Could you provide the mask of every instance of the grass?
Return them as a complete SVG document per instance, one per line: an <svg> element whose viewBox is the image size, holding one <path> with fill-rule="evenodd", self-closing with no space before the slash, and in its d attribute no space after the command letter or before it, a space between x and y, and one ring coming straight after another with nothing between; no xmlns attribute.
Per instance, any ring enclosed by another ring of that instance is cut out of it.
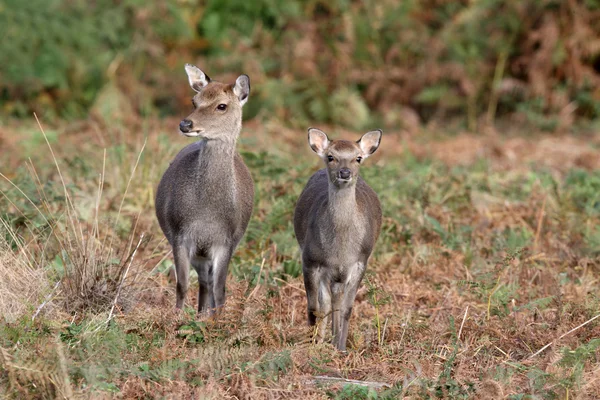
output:
<svg viewBox="0 0 600 400"><path fill-rule="evenodd" d="M256 202L251 224L230 266L226 311L216 320L196 318L193 308L196 291L191 287L185 312L175 314L170 252L153 214L154 189L170 158L189 141L171 132L176 121L144 120L126 126L53 126L49 144L34 123L24 129L9 124L0 134L9 151L1 153L0 290L0 396L10 398L192 398L283 398L384 399L406 398L551 399L593 398L600 389L598 299L600 192L600 174L586 160L593 147L584 139L538 136L528 141L515 136L502 139L459 135L445 140L434 132L415 137L387 131L381 151L363 166L361 173L381 197L384 213L382 233L354 307L347 354L338 353L328 342L320 343L306 324L305 299L298 251L291 223L293 207L304 183L320 165L306 144L304 134L275 124L247 123L239 146L256 182ZM386 384L383 388L317 380L317 375ZM357 133L331 130L331 137L357 137Z"/></svg>

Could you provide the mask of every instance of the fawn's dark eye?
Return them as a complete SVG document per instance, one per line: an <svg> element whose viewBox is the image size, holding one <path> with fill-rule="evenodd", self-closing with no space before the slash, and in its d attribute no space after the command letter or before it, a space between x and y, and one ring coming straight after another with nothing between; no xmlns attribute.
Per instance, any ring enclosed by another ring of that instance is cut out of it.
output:
<svg viewBox="0 0 600 400"><path fill-rule="evenodd" d="M358 156L360 157L357 157L356 161L360 164L362 160L362 157Z"/></svg>
<svg viewBox="0 0 600 400"><path fill-rule="evenodd" d="M227 105L225 104L219 104L217 107L218 110L223 111L227 109Z"/></svg>
<svg viewBox="0 0 600 400"><path fill-rule="evenodd" d="M332 155L328 155L327 158L329 162L333 162L334 161L334 157Z"/></svg>
<svg viewBox="0 0 600 400"><path fill-rule="evenodd" d="M194 108L198 108L197 107L196 103L194 99L191 100L191 101Z"/></svg>

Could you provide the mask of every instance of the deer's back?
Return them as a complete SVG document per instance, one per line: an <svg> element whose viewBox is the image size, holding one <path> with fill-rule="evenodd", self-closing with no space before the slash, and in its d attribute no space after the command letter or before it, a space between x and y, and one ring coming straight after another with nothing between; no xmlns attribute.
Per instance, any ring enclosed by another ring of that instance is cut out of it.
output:
<svg viewBox="0 0 600 400"><path fill-rule="evenodd" d="M200 246L213 244L215 240L229 240L231 243L219 243L225 245L236 245L242 237L252 214L254 190L252 178L240 155L235 152L233 174L229 171L222 171L211 169L209 164L203 164L204 141L198 141L187 146L179 152L163 176L158 186L156 198L156 211L160 226L171 244L175 242L177 237L185 236L190 237Z"/></svg>

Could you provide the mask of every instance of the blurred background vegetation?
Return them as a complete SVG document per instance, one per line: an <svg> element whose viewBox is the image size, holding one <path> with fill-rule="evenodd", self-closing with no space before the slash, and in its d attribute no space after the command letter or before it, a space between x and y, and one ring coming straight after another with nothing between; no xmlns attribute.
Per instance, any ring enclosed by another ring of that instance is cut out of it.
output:
<svg viewBox="0 0 600 400"><path fill-rule="evenodd" d="M219 81L233 80L239 73L247 73L252 79L253 97L246 110L246 118L276 118L291 126L304 128L308 123L329 123L357 130L374 124L402 129L405 125L454 120L471 131L501 119L549 131L568 130L589 126L600 114L600 0L426 0L422 1L372 0L229 0L164 0L157 2L138 0L0 0L0 119L30 117L34 110L48 121L55 119L78 119L113 109L130 116L180 115L189 108L190 93L182 69L184 62L194 62Z"/></svg>
<svg viewBox="0 0 600 400"><path fill-rule="evenodd" d="M559 398L596 399L600 389L598 362L600 358L600 157L600 121L600 0L26 0L0 0L0 398L200 398L205 390L216 397L260 398L290 395L295 388L301 397L362 398ZM229 269L227 311L213 324L197 320L194 309L172 314L175 284L169 247L154 216L154 190L169 162L188 140L176 135L177 123L192 107L183 63L197 64L214 79L231 83L241 72L251 76L252 95L243 112L248 121L238 147L254 177L256 192L253 218ZM334 137L356 137L367 129L385 128L385 143L361 173L380 196L385 216L381 235L352 318L352 355L338 354L330 347L313 344L316 332L304 323L305 304L299 251L291 223L294 204L309 175L321 165L306 144L306 127L319 126ZM363 392L315 387L314 397L305 390L313 376L322 374L394 384L390 391Z"/></svg>

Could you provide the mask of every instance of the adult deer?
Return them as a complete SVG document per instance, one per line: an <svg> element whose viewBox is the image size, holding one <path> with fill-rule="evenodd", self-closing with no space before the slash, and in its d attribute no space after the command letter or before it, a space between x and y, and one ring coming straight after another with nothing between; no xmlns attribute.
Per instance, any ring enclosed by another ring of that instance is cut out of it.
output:
<svg viewBox="0 0 600 400"><path fill-rule="evenodd" d="M226 279L230 260L247 227L253 209L254 187L251 175L235 147L242 125L242 107L247 102L250 91L249 77L241 74L232 85L213 81L196 66L186 64L185 68L191 88L196 92L192 100L195 110L179 124L180 133L189 137L201 137L200 141L190 144L180 151L161 179L156 194L156 214L161 228L172 247L177 278L176 295L176 308L182 308L188 288L190 266L196 270L199 284L198 303L198 312L215 311L224 305Z"/></svg>

